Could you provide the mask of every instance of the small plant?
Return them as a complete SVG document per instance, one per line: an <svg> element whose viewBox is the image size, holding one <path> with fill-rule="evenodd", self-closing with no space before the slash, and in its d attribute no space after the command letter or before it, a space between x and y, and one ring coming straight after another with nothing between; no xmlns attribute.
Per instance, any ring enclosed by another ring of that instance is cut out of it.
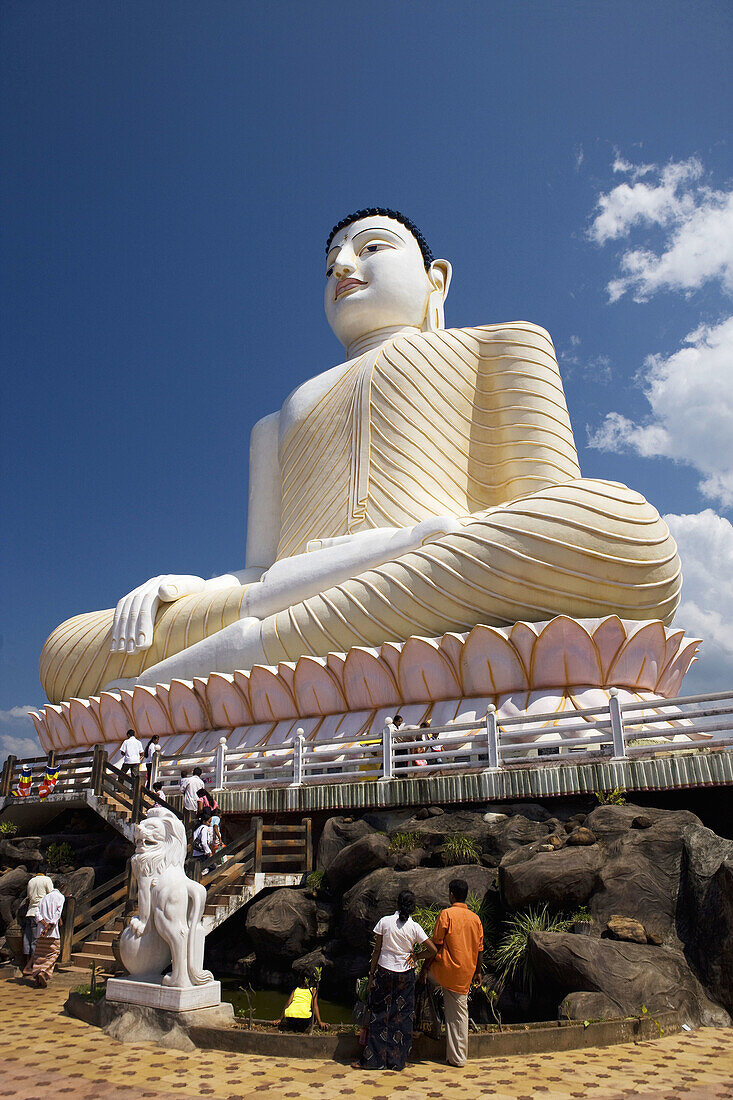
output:
<svg viewBox="0 0 733 1100"><path fill-rule="evenodd" d="M73 857L73 850L70 844L66 842L59 843L53 842L48 846L45 859L49 870L57 871L63 866L71 862Z"/></svg>
<svg viewBox="0 0 733 1100"><path fill-rule="evenodd" d="M420 845L420 838L418 834L413 832L396 832L390 838L389 849L390 853L397 854L404 854L414 850Z"/></svg>
<svg viewBox="0 0 733 1100"><path fill-rule="evenodd" d="M306 879L306 884L307 888L315 892L319 891L321 889L324 879L325 872L322 870L317 870L309 873Z"/></svg>
<svg viewBox="0 0 733 1100"><path fill-rule="evenodd" d="M595 797L599 805L624 805L626 802L625 793L620 787L616 787L610 791L594 791Z"/></svg>
<svg viewBox="0 0 733 1100"><path fill-rule="evenodd" d="M647 1017L651 1019L655 1025L657 1029L660 1039L664 1034L664 1030L661 1026L658 1021L655 1017L650 1015L646 1006L642 1005L641 1013L643 1017Z"/></svg>
<svg viewBox="0 0 733 1100"><path fill-rule="evenodd" d="M436 923L442 909L442 907L436 904L417 908L412 915L413 920L420 925L430 938L433 934Z"/></svg>
<svg viewBox="0 0 733 1100"><path fill-rule="evenodd" d="M513 980L530 995L534 990L534 975L529 956L529 937L533 932L556 931L566 931L569 925L568 919L550 913L547 904L537 908L530 908L523 912L519 912L506 923L506 931L497 948L494 961L501 977L505 981Z"/></svg>
<svg viewBox="0 0 733 1100"><path fill-rule="evenodd" d="M0 836L7 837L15 836L18 830L18 825L14 822L8 820L0 821Z"/></svg>
<svg viewBox="0 0 733 1100"><path fill-rule="evenodd" d="M590 923L592 920L591 912L587 906L581 906L570 914L568 918L569 923Z"/></svg>
<svg viewBox="0 0 733 1100"><path fill-rule="evenodd" d="M440 850L448 865L455 864L468 864L480 862L481 851L476 841L464 834L456 833L446 838Z"/></svg>

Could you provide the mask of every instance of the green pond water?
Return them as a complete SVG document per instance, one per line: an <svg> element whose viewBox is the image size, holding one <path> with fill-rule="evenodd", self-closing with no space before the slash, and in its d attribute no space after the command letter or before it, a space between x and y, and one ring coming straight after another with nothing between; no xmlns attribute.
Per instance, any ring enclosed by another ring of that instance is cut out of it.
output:
<svg viewBox="0 0 733 1100"><path fill-rule="evenodd" d="M253 1018L260 1020L272 1020L279 1019L289 995L288 990L255 990L253 994L249 994L253 1008ZM350 1024L352 1020L353 1001L347 1004L329 1000L319 993L318 1001L321 1020L331 1024ZM222 999L233 1004L236 1011L241 1011L247 1014L249 1010L248 998L241 990L242 982L237 979L224 979L222 983Z"/></svg>

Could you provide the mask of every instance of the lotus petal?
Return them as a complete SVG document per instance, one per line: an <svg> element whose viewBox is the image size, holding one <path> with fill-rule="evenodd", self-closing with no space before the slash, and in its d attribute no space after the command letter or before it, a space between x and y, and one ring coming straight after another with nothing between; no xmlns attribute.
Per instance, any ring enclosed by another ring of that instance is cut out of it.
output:
<svg viewBox="0 0 733 1100"><path fill-rule="evenodd" d="M664 626L660 621L653 621L644 624L628 639L614 661L608 673L608 683L615 686L625 686L641 690L654 690L659 680L665 657L666 641Z"/></svg>
<svg viewBox="0 0 733 1100"><path fill-rule="evenodd" d="M80 744L96 745L102 738L102 732L95 715L88 701L72 698L69 702L69 722L73 735L75 743Z"/></svg>
<svg viewBox="0 0 733 1100"><path fill-rule="evenodd" d="M442 653L437 640L413 637L404 642L399 660L398 673L398 681L401 698L404 702L426 702L459 696L461 689L458 679L447 656Z"/></svg>
<svg viewBox="0 0 733 1100"><path fill-rule="evenodd" d="M206 682L206 696L208 709L213 723L216 727L233 729L238 726L249 724L252 720L248 699L248 690L246 694L241 691L235 679L236 675L219 673L211 673ZM246 684L248 689L248 680Z"/></svg>
<svg viewBox="0 0 733 1100"><path fill-rule="evenodd" d="M300 716L331 714L347 710L347 704L339 682L334 674L324 663L322 659L303 655L296 663L293 682L294 694L298 712Z"/></svg>
<svg viewBox="0 0 733 1100"><path fill-rule="evenodd" d="M251 669L249 679L250 704L254 720L258 722L270 721L275 722L282 718L294 717L297 713L293 696L281 678L269 667L256 665Z"/></svg>
<svg viewBox="0 0 733 1100"><path fill-rule="evenodd" d="M479 624L469 633L466 639L461 656L460 669L463 692L466 696L483 695L495 695L515 690L521 690L527 686L526 676L515 649L499 630Z"/></svg>
<svg viewBox="0 0 733 1100"><path fill-rule="evenodd" d="M277 674L281 679L290 692L294 695L294 674L296 666L296 662L280 662L277 666Z"/></svg>
<svg viewBox="0 0 733 1100"><path fill-rule="evenodd" d="M460 683L460 668L461 656L464 647L468 632L460 634L453 632L448 632L441 637L439 641L439 647L442 654L447 658L450 663L458 683Z"/></svg>
<svg viewBox="0 0 733 1100"><path fill-rule="evenodd" d="M396 683L399 683L399 663L404 643L390 642L386 642L380 648L380 657L385 663L394 677Z"/></svg>
<svg viewBox="0 0 733 1100"><path fill-rule="evenodd" d="M600 682L605 685L608 681L608 673L611 666L627 638L627 632L621 619L617 615L612 615L603 620L592 633L592 639L597 651L602 670Z"/></svg>
<svg viewBox="0 0 733 1100"><path fill-rule="evenodd" d="M172 728L177 732L195 732L207 728L210 723L205 710L194 689L192 681L173 679L171 683L168 698L168 709L171 719Z"/></svg>
<svg viewBox="0 0 733 1100"><path fill-rule="evenodd" d="M45 752L49 752L54 747L50 737L43 712L29 711L29 715L33 723L41 744Z"/></svg>
<svg viewBox="0 0 733 1100"><path fill-rule="evenodd" d="M674 698L678 695L682 681L690 666L697 657L700 641L696 639L690 639L687 643L665 668L655 688L657 694L665 698Z"/></svg>
<svg viewBox="0 0 733 1100"><path fill-rule="evenodd" d="M132 694L132 705L134 720L134 726L139 737L144 740L156 734L161 735L169 734L172 730L168 713L161 699L158 689L136 684Z"/></svg>
<svg viewBox="0 0 733 1100"><path fill-rule="evenodd" d="M586 630L577 621L565 616L557 616L544 627L534 647L530 667L530 680L533 690L549 687L602 684L602 670L598 652Z"/></svg>
<svg viewBox="0 0 733 1100"><path fill-rule="evenodd" d="M516 651L525 670L528 683L528 679L532 653L540 630L533 624L518 622L512 626L509 630L504 632L509 641Z"/></svg>
<svg viewBox="0 0 733 1100"><path fill-rule="evenodd" d="M74 745L73 734L67 722L62 705L48 704L44 708L49 737L53 748L60 749Z"/></svg>
<svg viewBox="0 0 733 1100"><path fill-rule="evenodd" d="M361 647L354 647L348 652L344 665L344 690L349 708L354 710L371 709L396 704L399 699L399 692L395 681L388 667L376 654L374 650Z"/></svg>
<svg viewBox="0 0 733 1100"><path fill-rule="evenodd" d="M122 704L120 697L117 693L102 692L99 697L100 724L103 731L104 738L114 742L121 743L124 739L131 722L130 716Z"/></svg>

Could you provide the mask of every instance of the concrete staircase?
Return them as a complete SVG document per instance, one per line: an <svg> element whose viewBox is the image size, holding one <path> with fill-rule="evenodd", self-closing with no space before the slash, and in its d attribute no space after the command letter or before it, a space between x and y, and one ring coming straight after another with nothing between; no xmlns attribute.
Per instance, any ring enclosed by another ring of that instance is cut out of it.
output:
<svg viewBox="0 0 733 1100"><path fill-rule="evenodd" d="M93 939L87 941L80 945L79 949L71 953L70 968L88 970L93 963L106 974L115 974L119 969L113 950L113 943L121 933L124 927L124 919L120 917L115 919L109 928L98 931Z"/></svg>

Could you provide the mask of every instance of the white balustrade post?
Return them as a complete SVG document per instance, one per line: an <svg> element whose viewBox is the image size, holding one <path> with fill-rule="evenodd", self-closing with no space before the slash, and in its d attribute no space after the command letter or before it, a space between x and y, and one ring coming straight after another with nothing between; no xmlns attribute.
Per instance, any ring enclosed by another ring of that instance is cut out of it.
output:
<svg viewBox="0 0 733 1100"><path fill-rule="evenodd" d="M222 736L219 741L216 752L215 767L215 789L223 789L226 784L226 763L227 743L226 738Z"/></svg>
<svg viewBox="0 0 733 1100"><path fill-rule="evenodd" d="M613 755L614 759L623 759L627 757L626 748L624 737L624 729L623 718L617 688L612 687L609 692L609 707L612 733L613 739Z"/></svg>
<svg viewBox="0 0 733 1100"><path fill-rule="evenodd" d="M492 703L488 707L486 715L486 728L488 747L488 770L497 770L501 767L499 753L499 732L496 708Z"/></svg>
<svg viewBox="0 0 733 1100"><path fill-rule="evenodd" d="M305 740L303 728L298 727L296 731L293 750L293 771L292 786L300 786L303 782L303 765L305 750Z"/></svg>
<svg viewBox="0 0 733 1100"><path fill-rule="evenodd" d="M382 773L380 781L393 779L393 728L392 723L388 721L385 725L382 740Z"/></svg>

